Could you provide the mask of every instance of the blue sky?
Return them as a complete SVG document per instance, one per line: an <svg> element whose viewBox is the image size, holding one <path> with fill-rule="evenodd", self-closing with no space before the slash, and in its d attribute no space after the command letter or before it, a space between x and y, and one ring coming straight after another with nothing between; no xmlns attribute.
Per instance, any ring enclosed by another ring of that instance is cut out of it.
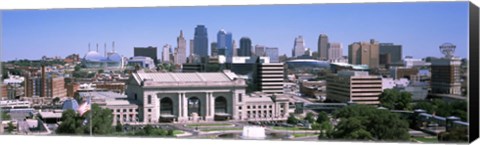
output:
<svg viewBox="0 0 480 145"><path fill-rule="evenodd" d="M189 49L188 39L193 39L194 28L198 24L207 25L209 42L216 41L216 33L222 28L233 33L234 40L238 42L242 36L250 36L253 45L258 44L280 48L280 54L291 55L295 36L302 35L305 39L306 47L317 50L318 34L328 34L330 42L340 42L343 46L344 55L346 56L349 44L360 41L367 41L372 38L382 42L390 42L403 45L403 54L417 58L428 56L442 56L438 48L443 42L450 42L457 45L456 56L466 57L468 53L468 2L436 2L436 3L344 4L288 5L238 6L182 7L132 8L80 9L36 10L15 10L2 12L2 60L27 59L38 59L44 56L66 56L73 53L78 53L83 57L88 50L88 42L95 50L95 44L99 43L99 50L103 53L103 44L107 42L107 49L111 50L111 43L115 40L116 50L121 54L128 57L133 56L133 47L148 46L156 46L160 48L166 43L176 47L176 38L182 29L187 40L187 49ZM161 56L161 48L157 54Z"/></svg>

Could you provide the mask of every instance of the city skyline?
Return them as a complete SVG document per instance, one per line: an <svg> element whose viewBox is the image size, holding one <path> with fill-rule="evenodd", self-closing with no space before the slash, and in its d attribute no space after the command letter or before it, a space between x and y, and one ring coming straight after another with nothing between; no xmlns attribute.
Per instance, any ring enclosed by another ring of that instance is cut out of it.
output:
<svg viewBox="0 0 480 145"><path fill-rule="evenodd" d="M222 29L226 29L233 34L233 39L238 43L241 37L249 37L253 46L260 45L279 48L279 55L286 54L290 57L295 37L302 35L305 40L305 47L317 51L318 35L323 34L328 35L329 41L338 42L345 46L360 41L367 41L372 38L382 43L395 43L403 46L403 57L410 56L421 58L428 56L442 57L438 47L445 42L450 42L458 46L455 55L463 58L467 57L468 28L467 19L467 2L437 2L435 3L356 4L334 4L258 6L193 7L124 8L47 10L19 10L2 12L2 43L2 60L29 59L39 59L43 56L66 56L75 52L82 57L88 52L88 43L95 44L110 43L115 40L117 52L124 56L129 57L133 56L133 48L151 46L160 48L167 43L176 48L176 40L179 31L183 31L186 40L194 39L194 30L197 25L206 25L208 36L208 44L217 39L215 33ZM347 50L344 46L342 55L347 55ZM209 45L207 55L212 50ZM456 11L444 11L448 8Z"/></svg>

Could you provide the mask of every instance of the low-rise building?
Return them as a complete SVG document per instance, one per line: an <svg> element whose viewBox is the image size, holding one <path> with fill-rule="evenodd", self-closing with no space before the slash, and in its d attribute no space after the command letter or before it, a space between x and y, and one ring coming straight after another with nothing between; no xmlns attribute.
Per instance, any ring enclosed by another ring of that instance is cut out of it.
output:
<svg viewBox="0 0 480 145"><path fill-rule="evenodd" d="M326 82L325 80L321 80L313 81L315 80L309 81L310 80L305 80L300 83L300 93L301 93L307 96L312 97L317 97L326 96Z"/></svg>
<svg viewBox="0 0 480 145"><path fill-rule="evenodd" d="M356 71L341 71L336 74L327 77L327 99L337 102L348 103L352 102L355 103L360 104L379 105L379 97L382 92L382 76L371 76L368 72Z"/></svg>

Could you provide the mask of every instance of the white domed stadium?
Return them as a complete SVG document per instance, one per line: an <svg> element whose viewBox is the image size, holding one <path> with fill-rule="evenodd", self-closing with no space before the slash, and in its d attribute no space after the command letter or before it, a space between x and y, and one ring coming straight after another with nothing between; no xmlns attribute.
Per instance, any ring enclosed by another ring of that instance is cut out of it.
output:
<svg viewBox="0 0 480 145"><path fill-rule="evenodd" d="M106 53L104 54L106 55L101 55L98 51L90 51L85 55L83 60L82 63L88 68L100 68L115 69L119 69L123 68L124 64L124 60L123 60L122 56L114 51Z"/></svg>

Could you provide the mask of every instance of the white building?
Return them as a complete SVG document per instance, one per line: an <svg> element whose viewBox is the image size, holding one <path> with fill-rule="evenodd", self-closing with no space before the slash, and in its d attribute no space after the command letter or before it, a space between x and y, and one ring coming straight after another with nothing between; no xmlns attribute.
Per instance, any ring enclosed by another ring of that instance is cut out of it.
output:
<svg viewBox="0 0 480 145"><path fill-rule="evenodd" d="M183 30L182 32L181 30L180 35L177 39L177 48L176 48L174 56L174 60L175 64L181 65L185 63L186 63L186 41L183 35Z"/></svg>
<svg viewBox="0 0 480 145"><path fill-rule="evenodd" d="M155 67L154 61L153 59L149 57L140 56L136 56L134 57L133 57L128 60L128 64L131 66L135 66L138 65L143 68L152 69L156 68Z"/></svg>
<svg viewBox="0 0 480 145"><path fill-rule="evenodd" d="M329 43L328 52L328 60L338 60L343 58L343 54L342 45L339 43Z"/></svg>
<svg viewBox="0 0 480 145"><path fill-rule="evenodd" d="M166 43L163 47L162 56L162 62L164 63L171 62L170 56L171 52L171 45L167 44Z"/></svg>
<svg viewBox="0 0 480 145"><path fill-rule="evenodd" d="M303 56L305 53L305 44L304 40L302 36L299 36L295 38L293 51L292 52L292 57L296 57Z"/></svg>
<svg viewBox="0 0 480 145"><path fill-rule="evenodd" d="M408 79L404 78L399 79L387 78L382 78L382 90L388 89L392 89L396 87L400 87L402 88L407 87L410 83L410 81Z"/></svg>
<svg viewBox="0 0 480 145"><path fill-rule="evenodd" d="M217 120L243 120L266 118L280 120L286 120L286 110L281 113L282 107L288 106L288 100L282 99L284 97L267 97L259 99L245 94L246 85L245 81L230 71L206 73L149 73L139 72L133 73L129 81L127 89L128 99L132 101L139 106L138 115L140 122L146 123L169 122L205 122ZM254 110L257 117L252 117Z"/></svg>
<svg viewBox="0 0 480 145"><path fill-rule="evenodd" d="M421 59L407 58L404 59L404 64L406 68L419 67L429 66L432 64L427 62L426 62Z"/></svg>

